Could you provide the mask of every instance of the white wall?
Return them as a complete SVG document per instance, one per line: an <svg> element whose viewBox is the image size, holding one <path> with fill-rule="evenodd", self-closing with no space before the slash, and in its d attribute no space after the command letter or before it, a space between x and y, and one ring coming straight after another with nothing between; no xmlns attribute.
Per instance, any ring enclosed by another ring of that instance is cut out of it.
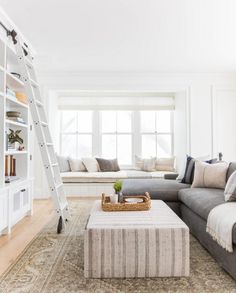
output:
<svg viewBox="0 0 236 293"><path fill-rule="evenodd" d="M214 153L221 152L223 153L223 159L228 161L235 160L236 156L236 134L235 130L236 126L235 120L236 104L236 89L224 89L213 89L214 94L213 99L213 131Z"/></svg>
<svg viewBox="0 0 236 293"><path fill-rule="evenodd" d="M213 155L214 150L213 127L213 110L214 88L221 87L228 89L236 88L236 74L216 74L204 73L200 74L188 73L157 73L149 72L145 73L125 72L88 72L80 73L66 72L62 74L55 73L53 74L47 74L39 73L40 80L44 87L44 92L50 94L45 97L45 103L49 106L51 114L49 118L52 127L56 120L53 114L56 106L51 99L55 98L55 93L66 92L74 93L81 90L110 90L114 91L118 90L139 91L160 91L173 92L177 93L177 107L183 112L187 109L187 114L181 118L190 122L185 126L188 138L187 146L182 151L182 155L186 152L194 156ZM181 105L181 96L185 96L187 99L186 105ZM180 141L185 138L178 137L175 141ZM181 149L179 149L177 154L181 154ZM49 193L43 191L44 196ZM37 178L41 176L39 173ZM41 196L40 192L37 196Z"/></svg>

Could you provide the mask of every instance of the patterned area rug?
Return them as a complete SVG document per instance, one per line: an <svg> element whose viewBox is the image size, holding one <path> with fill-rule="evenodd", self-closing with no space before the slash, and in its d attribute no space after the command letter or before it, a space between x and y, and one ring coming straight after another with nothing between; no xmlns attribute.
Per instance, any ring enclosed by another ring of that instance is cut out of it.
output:
<svg viewBox="0 0 236 293"><path fill-rule="evenodd" d="M74 200L70 202L72 210L72 218L65 233L59 235L55 233L57 223L56 218L44 228L28 246L18 259L0 279L0 293L12 292L31 293L41 292L54 293L93 292L144 292L218 292L236 292L236 283L227 273L222 270L208 253L198 242L195 238L191 237L191 273L189 278L158 278L136 279L85 279L83 276L83 232L93 200Z"/></svg>

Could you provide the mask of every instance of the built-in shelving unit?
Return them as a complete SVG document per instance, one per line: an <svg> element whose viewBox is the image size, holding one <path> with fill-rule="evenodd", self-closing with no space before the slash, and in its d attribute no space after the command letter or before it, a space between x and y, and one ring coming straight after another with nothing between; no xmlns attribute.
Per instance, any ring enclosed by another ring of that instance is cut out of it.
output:
<svg viewBox="0 0 236 293"><path fill-rule="evenodd" d="M20 78L20 70L17 57L11 40L7 38L0 39L0 235L11 232L11 227L26 215L32 214L32 174L30 174L30 152L31 148L30 141L31 130L29 109L28 105L18 97L24 95L24 83ZM19 135L23 140L23 144L15 145L9 143L8 136L11 130L16 131L20 131ZM12 118L10 112L19 113Z"/></svg>

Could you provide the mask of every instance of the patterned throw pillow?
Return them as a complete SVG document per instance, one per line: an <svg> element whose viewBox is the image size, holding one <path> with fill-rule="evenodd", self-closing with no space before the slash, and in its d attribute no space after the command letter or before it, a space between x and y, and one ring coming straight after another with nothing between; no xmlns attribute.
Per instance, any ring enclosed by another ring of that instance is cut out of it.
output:
<svg viewBox="0 0 236 293"><path fill-rule="evenodd" d="M87 171L90 172L99 172L99 167L98 163L96 159L92 157L87 157L89 158L83 158L81 159L86 168Z"/></svg>
<svg viewBox="0 0 236 293"><path fill-rule="evenodd" d="M226 180L226 176L229 164L225 162L214 164L209 164L205 162L196 161L195 164L195 170L193 183L191 187L194 188L217 188L221 189L225 188Z"/></svg>
<svg viewBox="0 0 236 293"><path fill-rule="evenodd" d="M86 168L81 159L69 157L69 161L70 167L72 172L82 172L86 171Z"/></svg>
<svg viewBox="0 0 236 293"><path fill-rule="evenodd" d="M155 157L151 158L141 158L137 156L135 156L135 167L137 170L148 171L146 172L151 172L155 171L156 165L156 159Z"/></svg>
<svg viewBox="0 0 236 293"><path fill-rule="evenodd" d="M236 171L234 171L229 178L226 185L224 193L225 199L225 201L236 201Z"/></svg>

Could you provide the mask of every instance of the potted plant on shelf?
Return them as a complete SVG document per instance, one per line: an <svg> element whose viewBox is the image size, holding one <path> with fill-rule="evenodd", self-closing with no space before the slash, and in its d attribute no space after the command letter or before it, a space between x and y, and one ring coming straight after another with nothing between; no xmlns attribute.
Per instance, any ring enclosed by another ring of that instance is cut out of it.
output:
<svg viewBox="0 0 236 293"><path fill-rule="evenodd" d="M118 202L121 202L122 200L122 196L121 192L122 186L122 181L118 180L113 184L114 191L115 189L115 194L117 194L118 198Z"/></svg>
<svg viewBox="0 0 236 293"><path fill-rule="evenodd" d="M10 133L8 135L8 140L9 144L8 145L8 149L15 150L23 150L24 148L22 146L23 142L24 142L22 138L21 138L19 134L20 134L21 130L15 130L15 131L11 129L9 129Z"/></svg>

